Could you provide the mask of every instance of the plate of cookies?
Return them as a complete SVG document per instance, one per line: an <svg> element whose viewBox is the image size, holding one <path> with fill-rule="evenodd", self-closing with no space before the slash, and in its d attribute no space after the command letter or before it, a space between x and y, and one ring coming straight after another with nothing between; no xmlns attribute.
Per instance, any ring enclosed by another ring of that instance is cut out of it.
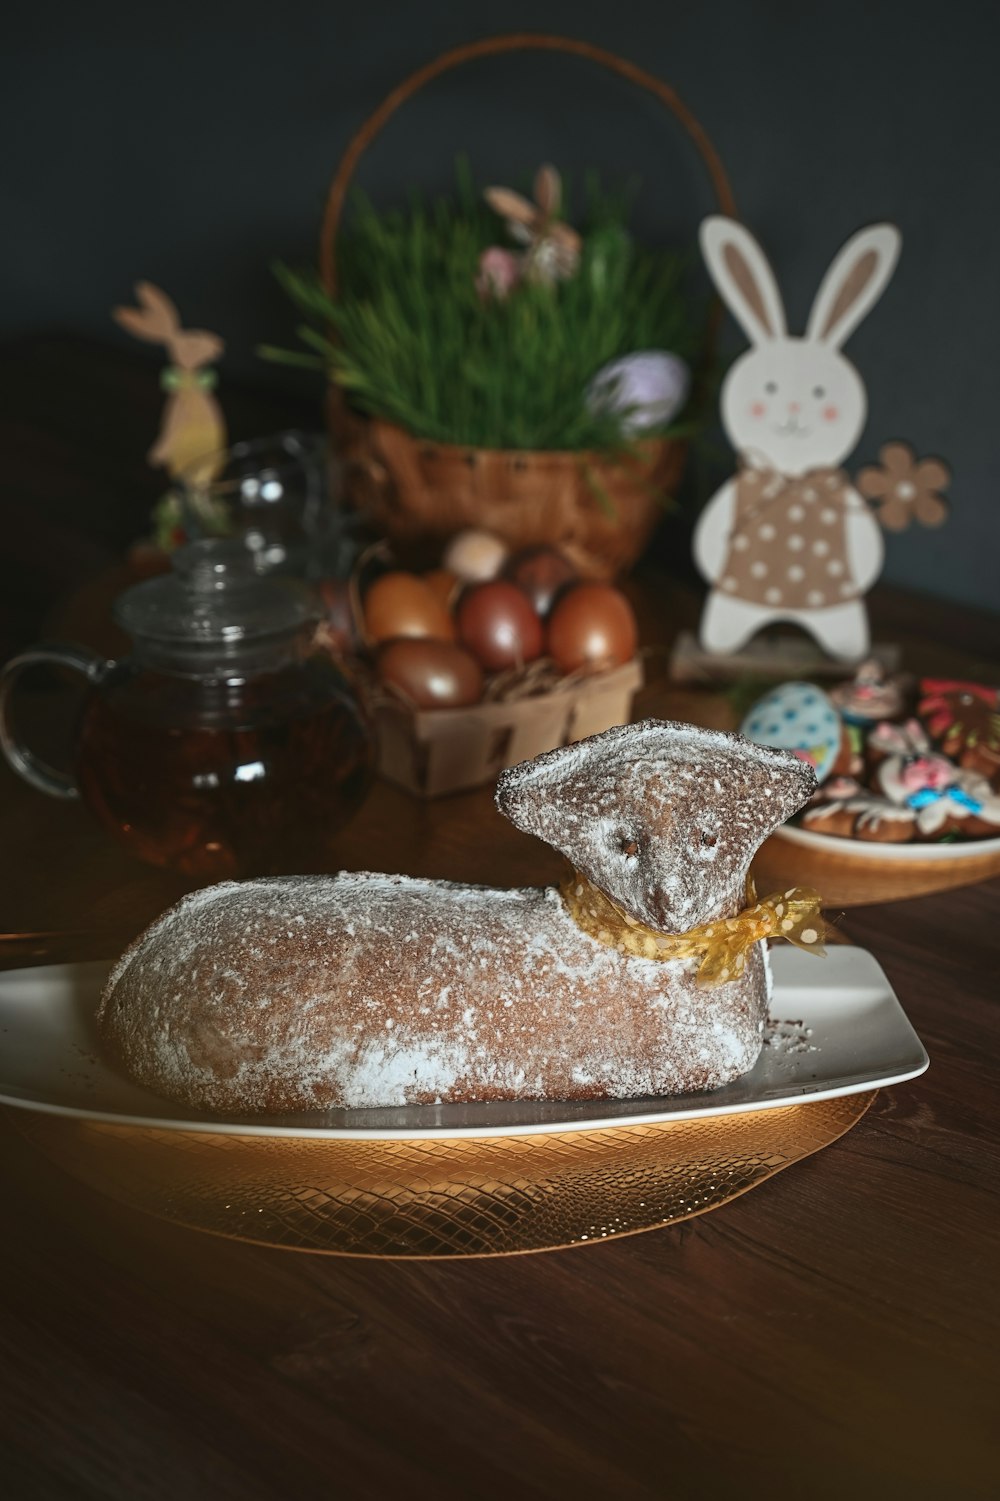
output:
<svg viewBox="0 0 1000 1501"><path fill-rule="evenodd" d="M781 839L811 850L856 860L951 865L1000 863L1000 690L979 683L889 675L876 660L863 664L853 678L827 691L809 682L785 682L754 703L741 724L742 733L756 742L788 750L813 763L820 786L804 808L777 832Z"/></svg>

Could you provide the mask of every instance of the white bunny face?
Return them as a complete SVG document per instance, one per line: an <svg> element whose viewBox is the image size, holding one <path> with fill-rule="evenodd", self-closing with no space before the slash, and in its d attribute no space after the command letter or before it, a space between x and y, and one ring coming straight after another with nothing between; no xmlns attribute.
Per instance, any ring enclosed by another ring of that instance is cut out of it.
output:
<svg viewBox="0 0 1000 1501"><path fill-rule="evenodd" d="M735 449L755 464L763 464L789 475L798 475L818 466L836 466L855 448L864 427L867 409L864 385L853 365L836 350L803 339L784 337L748 351L733 364L723 383L720 408L726 433Z"/></svg>
<svg viewBox="0 0 1000 1501"><path fill-rule="evenodd" d="M733 365L722 387L722 414L727 433L735 448L756 463L763 462L789 475L799 475L814 467L840 464L851 452L861 435L866 416L866 398L861 378L839 348L881 294L894 269L900 246L899 230L885 223L856 233L835 258L819 289L804 337L788 336L782 300L773 273L757 242L740 223L717 216L702 223L701 244L708 268L724 300L751 340L752 348Z"/></svg>

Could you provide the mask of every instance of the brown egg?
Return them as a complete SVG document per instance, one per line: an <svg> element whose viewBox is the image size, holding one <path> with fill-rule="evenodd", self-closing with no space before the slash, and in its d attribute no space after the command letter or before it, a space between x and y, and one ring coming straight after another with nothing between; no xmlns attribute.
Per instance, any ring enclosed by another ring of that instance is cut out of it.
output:
<svg viewBox="0 0 1000 1501"><path fill-rule="evenodd" d="M442 640L402 638L384 643L379 650L376 663L377 676L382 684L397 691L405 701L420 709L463 707L477 703L483 693L483 672L477 660L460 645Z"/></svg>
<svg viewBox="0 0 1000 1501"><path fill-rule="evenodd" d="M467 529L452 537L442 557L442 566L467 583L483 582L497 578L509 554L509 548L501 538L490 532L482 529Z"/></svg>
<svg viewBox="0 0 1000 1501"><path fill-rule="evenodd" d="M440 640L454 640L454 624L445 605L422 579L414 574L395 571L386 573L374 581L367 591L364 602L365 623L370 638L375 643L399 637L433 638Z"/></svg>
<svg viewBox="0 0 1000 1501"><path fill-rule="evenodd" d="M577 577L574 567L565 556L554 547L538 546L523 551L513 556L504 568L503 575L522 589L531 601L537 613L543 618L548 615L559 593Z"/></svg>
<svg viewBox="0 0 1000 1501"><path fill-rule="evenodd" d="M635 655L638 636L636 620L631 605L622 593L611 585L599 583L580 583L568 590L557 603L548 624L547 651L562 672L567 673L581 669L597 671L624 664Z"/></svg>
<svg viewBox="0 0 1000 1501"><path fill-rule="evenodd" d="M444 605L450 613L456 601L461 588L461 581L456 574L445 568L438 568L422 575L423 581L432 592Z"/></svg>
<svg viewBox="0 0 1000 1501"><path fill-rule="evenodd" d="M543 643L542 623L527 597L515 584L503 579L470 587L462 596L456 612L456 621L459 639L488 671L498 671L532 661L541 654Z"/></svg>

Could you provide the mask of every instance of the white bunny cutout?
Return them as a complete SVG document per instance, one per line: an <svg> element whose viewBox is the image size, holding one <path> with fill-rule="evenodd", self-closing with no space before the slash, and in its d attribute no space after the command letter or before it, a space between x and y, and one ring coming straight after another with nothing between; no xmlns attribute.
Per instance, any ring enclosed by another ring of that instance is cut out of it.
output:
<svg viewBox="0 0 1000 1501"><path fill-rule="evenodd" d="M712 587L701 618L700 640L709 653L736 651L767 623L781 618L802 627L833 657L859 659L869 651L869 632L863 597L881 571L884 552L880 528L871 510L839 467L857 445L867 416L866 394L861 377L839 348L880 296L892 274L900 250L900 232L889 223L872 226L855 233L833 261L817 293L804 337L788 335L781 296L769 264L753 236L738 222L717 215L702 222L700 240L706 263L720 294L752 342L731 367L721 387L722 425L741 460L740 473L722 486L707 504L693 533L695 563Z"/></svg>

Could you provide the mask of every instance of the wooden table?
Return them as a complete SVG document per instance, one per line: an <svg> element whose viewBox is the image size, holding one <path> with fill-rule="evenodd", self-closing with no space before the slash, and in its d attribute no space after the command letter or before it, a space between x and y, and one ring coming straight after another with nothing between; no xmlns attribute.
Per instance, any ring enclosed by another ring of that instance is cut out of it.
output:
<svg viewBox="0 0 1000 1501"><path fill-rule="evenodd" d="M475 1498L823 1496L987 1497L997 1494L998 1306L1000 1011L997 982L1000 882L845 912L841 934L875 952L933 1058L924 1078L884 1092L847 1137L718 1210L667 1229L569 1251L487 1260L399 1263L296 1254L201 1235L127 1210L59 1172L0 1121L2 1316L0 1320L0 1469L11 1500L282 1501L302 1496ZM91 953L108 940L85 935L134 932L185 888L180 879L130 863L78 807L46 801L0 769L3 928L83 931L51 954ZM509 884L549 879L554 857L499 818L486 791L424 806L382 784L333 852L331 863ZM983 645L988 622L887 594L876 602L876 622L931 671L982 670L997 659ZM663 643L692 615L693 599L648 580L640 590L645 638ZM694 701L657 682L641 707L684 716ZM87 596L63 624L100 636L100 612Z"/></svg>

